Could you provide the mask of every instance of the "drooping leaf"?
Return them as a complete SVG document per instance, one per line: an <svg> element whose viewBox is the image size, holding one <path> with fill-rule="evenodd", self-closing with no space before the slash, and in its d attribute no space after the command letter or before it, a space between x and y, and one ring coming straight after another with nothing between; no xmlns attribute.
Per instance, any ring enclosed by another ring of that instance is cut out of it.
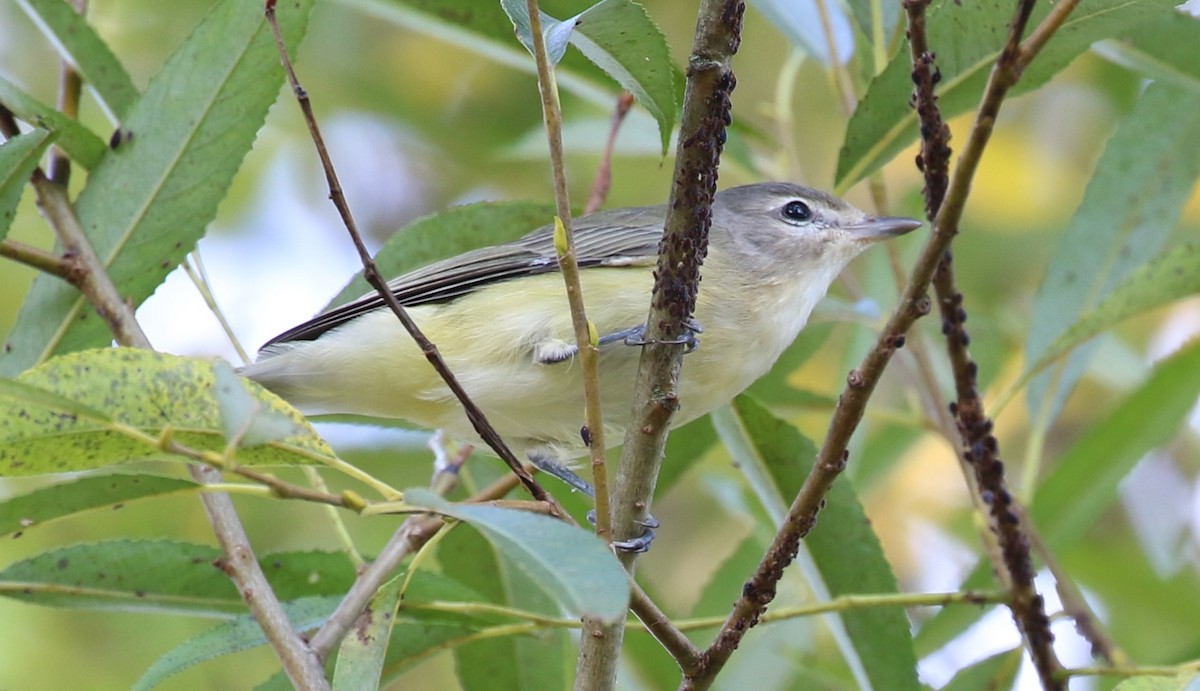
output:
<svg viewBox="0 0 1200 691"><path fill-rule="evenodd" d="M540 15L540 22L547 58L552 65L557 65L565 53L572 33L578 21L579 14L563 20L558 20L543 12ZM535 55L530 17L525 0L500 0L500 4L512 23L516 37L531 55Z"/></svg>
<svg viewBox="0 0 1200 691"><path fill-rule="evenodd" d="M266 638L262 628L251 615L245 614L222 623L180 644L159 658L132 687L136 691L148 691L172 676L203 662L266 644ZM308 631L319 627L336 608L341 598L336 596L302 598L294 601L281 603L285 614L296 631ZM364 689L374 687L359 686Z"/></svg>
<svg viewBox="0 0 1200 691"><path fill-rule="evenodd" d="M799 490L815 458L817 448L790 424L777 418L749 396L742 395L713 418L719 434L741 467L750 469L751 482L774 518L779 515L772 505L786 507ZM830 489L816 526L804 541L829 595L898 592L897 583L877 538L846 478L840 478ZM874 688L920 689L916 675L916 661L906 615L895 607L848 611L840 614L860 663Z"/></svg>
<svg viewBox="0 0 1200 691"><path fill-rule="evenodd" d="M1114 691L1183 691L1187 689L1194 689L1197 681L1200 677L1185 674L1171 677L1161 676L1142 676L1129 678L1122 681L1114 687Z"/></svg>
<svg viewBox="0 0 1200 691"><path fill-rule="evenodd" d="M78 544L46 552L10 565L0 571L0 595L42 605L107 611L171 612L195 616L227 618L245 611L245 604L227 575L216 564L223 555L217 547L166 540L115 540L97 543ZM355 578L353 565L340 553L298 552L262 555L260 564L280 600L323 595L342 595Z"/></svg>
<svg viewBox="0 0 1200 691"><path fill-rule="evenodd" d="M494 545L572 615L590 616L606 622L626 615L629 593L626 574L607 546L591 533L548 517L525 512L478 505L451 504L424 488L405 491L406 502L458 519L481 531Z"/></svg>
<svg viewBox="0 0 1200 691"><path fill-rule="evenodd" d="M75 206L85 232L122 296L136 304L146 299L203 235L278 91L283 74L274 41L259 4L228 0L216 6L157 74L121 124L135 137L104 157L92 173ZM56 354L109 344L111 338L104 323L72 286L52 277L38 275L0 358L0 374L14 375ZM286 43L293 49L303 34L312 0L281 5L278 16Z"/></svg>
<svg viewBox="0 0 1200 691"><path fill-rule="evenodd" d="M1052 260L1034 302L1026 350L1031 361L1040 360L1055 342L1089 311L1096 310L1126 277L1157 254L1178 220L1200 170L1200 139L1194 135L1200 127L1200 94L1161 84L1152 84L1142 95L1132 112L1121 122L1101 158L1082 200ZM1085 368L1091 350L1086 347L1071 355L1062 366L1033 380L1027 390L1031 417L1048 426ZM1102 306L1098 323L1118 310ZM1144 295L1146 286L1134 289ZM1157 279L1172 279L1171 273Z"/></svg>
<svg viewBox="0 0 1200 691"><path fill-rule="evenodd" d="M13 112L16 117L39 128L57 133L58 137L54 143L84 169L90 170L98 164L107 150L106 144L86 127L49 106L38 101L4 78L0 76L0 102Z"/></svg>
<svg viewBox="0 0 1200 691"><path fill-rule="evenodd" d="M87 470L136 459L165 456L156 439L169 429L179 443L199 450L222 451L226 445L211 363L138 349L104 349L75 353L54 359L14 380L0 378L0 474L23 475ZM292 420L298 434L238 451L237 458L240 463L310 463L314 456L332 457L332 451L298 412L257 384L247 383L247 390L257 404Z"/></svg>
<svg viewBox="0 0 1200 691"><path fill-rule="evenodd" d="M938 0L927 11L929 44L935 47L941 78L938 89L941 114L948 119L977 105L989 72L1004 43L1013 12L1012 3L996 0L964 3L953 0ZM849 123L837 166L835 192L841 193L882 166L919 137L916 113L907 105L912 90L910 58L906 50L897 52L884 70L872 81ZM1024 72L1010 94L1014 96L1040 87L1096 41L1127 34L1145 23L1162 17L1172 5L1171 0L1097 0L1079 5L1059 31ZM1049 2L1036 4L1029 26L1034 27L1051 9Z"/></svg>
<svg viewBox="0 0 1200 691"><path fill-rule="evenodd" d="M36 129L18 135L0 144L0 241L5 238L15 216L15 212L23 191L29 182L30 175L47 147L54 140L54 134L45 130Z"/></svg>
<svg viewBox="0 0 1200 691"><path fill-rule="evenodd" d="M145 474L112 474L88 476L44 487L0 501L0 535L21 531L46 522L91 509L120 504L136 499L184 491L197 487L193 480Z"/></svg>
<svg viewBox="0 0 1200 691"><path fill-rule="evenodd" d="M66 0L16 0L42 31L64 59L73 65L80 74L85 85L96 94L101 105L116 123L122 122L140 95L127 72L95 30Z"/></svg>
<svg viewBox="0 0 1200 691"><path fill-rule="evenodd" d="M454 207L414 221L393 235L376 254L375 261L382 275L389 277L395 277L433 262L451 257L478 248L510 241L552 221L556 212L553 204L526 202L489 202ZM330 303L328 307L336 306L357 298L373 290L359 274Z"/></svg>
<svg viewBox="0 0 1200 691"><path fill-rule="evenodd" d="M562 663L571 648L570 638L565 630L545 628L532 635L489 638L455 647L453 652L457 680L465 691L485 691L496 688L533 688L551 690L570 688L570 679ZM556 602L510 560L504 559L500 550L478 531L459 529L438 545L438 558L444 569L490 602L547 616L556 616L561 612Z"/></svg>
<svg viewBox="0 0 1200 691"><path fill-rule="evenodd" d="M855 47L854 34L848 17L840 2L824 2L829 24L837 50L836 56L831 56L829 41L825 32L825 22L816 0L749 0L749 5L763 14L767 20L794 44L825 67L846 62L854 52Z"/></svg>

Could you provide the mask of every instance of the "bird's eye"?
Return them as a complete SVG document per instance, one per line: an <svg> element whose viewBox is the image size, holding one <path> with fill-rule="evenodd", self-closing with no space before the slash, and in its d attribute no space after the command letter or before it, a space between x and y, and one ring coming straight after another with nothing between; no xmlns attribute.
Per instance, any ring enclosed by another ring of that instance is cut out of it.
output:
<svg viewBox="0 0 1200 691"><path fill-rule="evenodd" d="M806 222L812 219L813 215L811 208L804 202L798 200L794 200L789 202L784 206L782 211L783 217L787 220L795 222Z"/></svg>

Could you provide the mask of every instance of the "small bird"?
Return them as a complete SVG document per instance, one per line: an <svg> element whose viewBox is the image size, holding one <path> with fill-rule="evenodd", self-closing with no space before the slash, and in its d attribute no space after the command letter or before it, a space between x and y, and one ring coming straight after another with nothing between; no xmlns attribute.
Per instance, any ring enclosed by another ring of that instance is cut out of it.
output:
<svg viewBox="0 0 1200 691"><path fill-rule="evenodd" d="M922 224L911 218L872 217L830 194L789 183L769 182L726 189L715 195L707 255L679 385L680 408L671 425L682 426L732 399L770 369L803 328L813 308L845 265L872 243L909 232ZM567 463L588 453L580 431L585 419L582 381L564 283L558 269L552 226L546 226L510 243L479 249L416 270L390 281L389 286L515 454ZM340 413L403 419L429 429L443 429L462 441L480 442L456 399L378 295L373 292L276 336L263 346L257 361L241 371L308 414ZM575 245L587 315L600 335L599 365L606 438L622 440L629 413L643 323L646 317L667 207L661 205L599 212L575 219Z"/></svg>

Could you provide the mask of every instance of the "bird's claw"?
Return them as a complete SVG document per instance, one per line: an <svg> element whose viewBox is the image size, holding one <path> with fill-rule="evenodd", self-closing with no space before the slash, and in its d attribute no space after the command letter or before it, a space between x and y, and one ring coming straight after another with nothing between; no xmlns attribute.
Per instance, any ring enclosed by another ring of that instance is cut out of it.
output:
<svg viewBox="0 0 1200 691"><path fill-rule="evenodd" d="M655 530L661 526L660 522L651 515L647 515L644 519L633 521L644 528L641 534L628 540L616 541L611 542L613 548L619 551L630 553L643 553L647 552L656 536ZM588 522L594 526L596 521L596 514L594 509L587 512L586 517Z"/></svg>
<svg viewBox="0 0 1200 691"><path fill-rule="evenodd" d="M645 324L605 335L598 340L600 345L619 341L630 346L644 346L652 343L669 344L680 344L685 346L684 350L685 354L693 352L700 345L697 335L703 332L702 326L693 318L689 318L684 324L684 332L678 339L664 340L645 340Z"/></svg>

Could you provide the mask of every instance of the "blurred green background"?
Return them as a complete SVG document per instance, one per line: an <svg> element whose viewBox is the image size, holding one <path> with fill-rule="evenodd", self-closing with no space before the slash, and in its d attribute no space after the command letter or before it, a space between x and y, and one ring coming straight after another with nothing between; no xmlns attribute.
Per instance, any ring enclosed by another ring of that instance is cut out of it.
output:
<svg viewBox="0 0 1200 691"><path fill-rule="evenodd" d="M535 78L372 12L373 3L348 0L317 3L297 65L324 127L347 194L374 247L409 220L456 203L485 199L551 199ZM1141 77L1088 52L1044 89L1006 104L974 188L955 255L983 385L993 397L1020 373L1032 297L1107 139L1142 87ZM297 107L284 89L201 248L217 297L247 348L319 310L355 271L356 261L331 205ZM1107 606L1103 612L1127 650L1143 663L1200 656L1196 631L1200 513L1196 479L1199 465L1194 430L1145 476L1081 543L1058 558ZM951 446L914 414L912 369L892 367L853 449L850 472L904 589L954 590L977 550L976 527ZM750 8L735 68L734 114L740 128L720 177L723 186L776 177L829 189L846 120L825 70L800 57L782 34ZM208 628L210 622L147 614L80 612L35 607L0 598L0 689L124 688L167 649ZM722 452L714 452L655 506L667 527L639 571L666 596L666 607L690 607L720 559L718 544L733 547L753 526L742 514L743 488ZM1104 340L1091 368L1048 441L1048 458L1067 446L1145 372L1151 359L1200 327L1200 300L1193 299L1130 322ZM848 308L868 323L891 308L895 286L886 251L879 249L858 261L804 337L827 339L789 381L799 388L832 398L873 338L872 331L844 318ZM3 565L58 545L124 535L212 541L198 502L167 498L45 525L0 546ZM141 87L211 6L202 0L166 4L149 0L95 0L88 15ZM140 311L155 347L182 355L237 357L189 283L175 276ZM669 187L672 161L660 159L654 122L636 107L619 140L608 207L661 203ZM0 73L46 102L54 103L59 63L51 47L14 1L0 0ZM238 499L259 551L337 546L321 508ZM573 200L585 200L608 126L610 108L564 93L567 160ZM404 436L405 452L343 427L329 437L348 456L399 487L426 484L430 467L419 436ZM207 664L172 680L166 688L243 688L277 668L272 653L259 649ZM677 66L686 63L697 3L649 0L644 4L667 37ZM889 213L921 216L920 183L911 148L885 168ZM1018 398L997 421L1002 448L1017 484L1029 420ZM33 272L5 260L0 265L0 331L8 332ZM449 688L454 684L452 660L441 653L405 675L393 688ZM27 194L10 236L46 248L53 240ZM382 544L396 524L349 518L351 530L368 554ZM810 438L821 439L830 408L798 405L786 409ZM1136 487L1177 513L1157 530L1137 532L1147 506ZM923 666L927 681L943 684L961 660L950 653ZM973 646L1013 644L1015 634L1005 614ZM1200 227L1200 196L1193 195L1177 235L1195 237ZM944 382L937 321L918 323ZM103 135L113 128L86 98L81 120ZM922 242L918 232L898 243L896 258L904 265ZM29 491L38 480L0 481L0 495ZM862 208L873 208L864 184L847 196ZM951 122L960 147L969 119ZM1087 651L1076 644L1070 660L1085 663Z"/></svg>

